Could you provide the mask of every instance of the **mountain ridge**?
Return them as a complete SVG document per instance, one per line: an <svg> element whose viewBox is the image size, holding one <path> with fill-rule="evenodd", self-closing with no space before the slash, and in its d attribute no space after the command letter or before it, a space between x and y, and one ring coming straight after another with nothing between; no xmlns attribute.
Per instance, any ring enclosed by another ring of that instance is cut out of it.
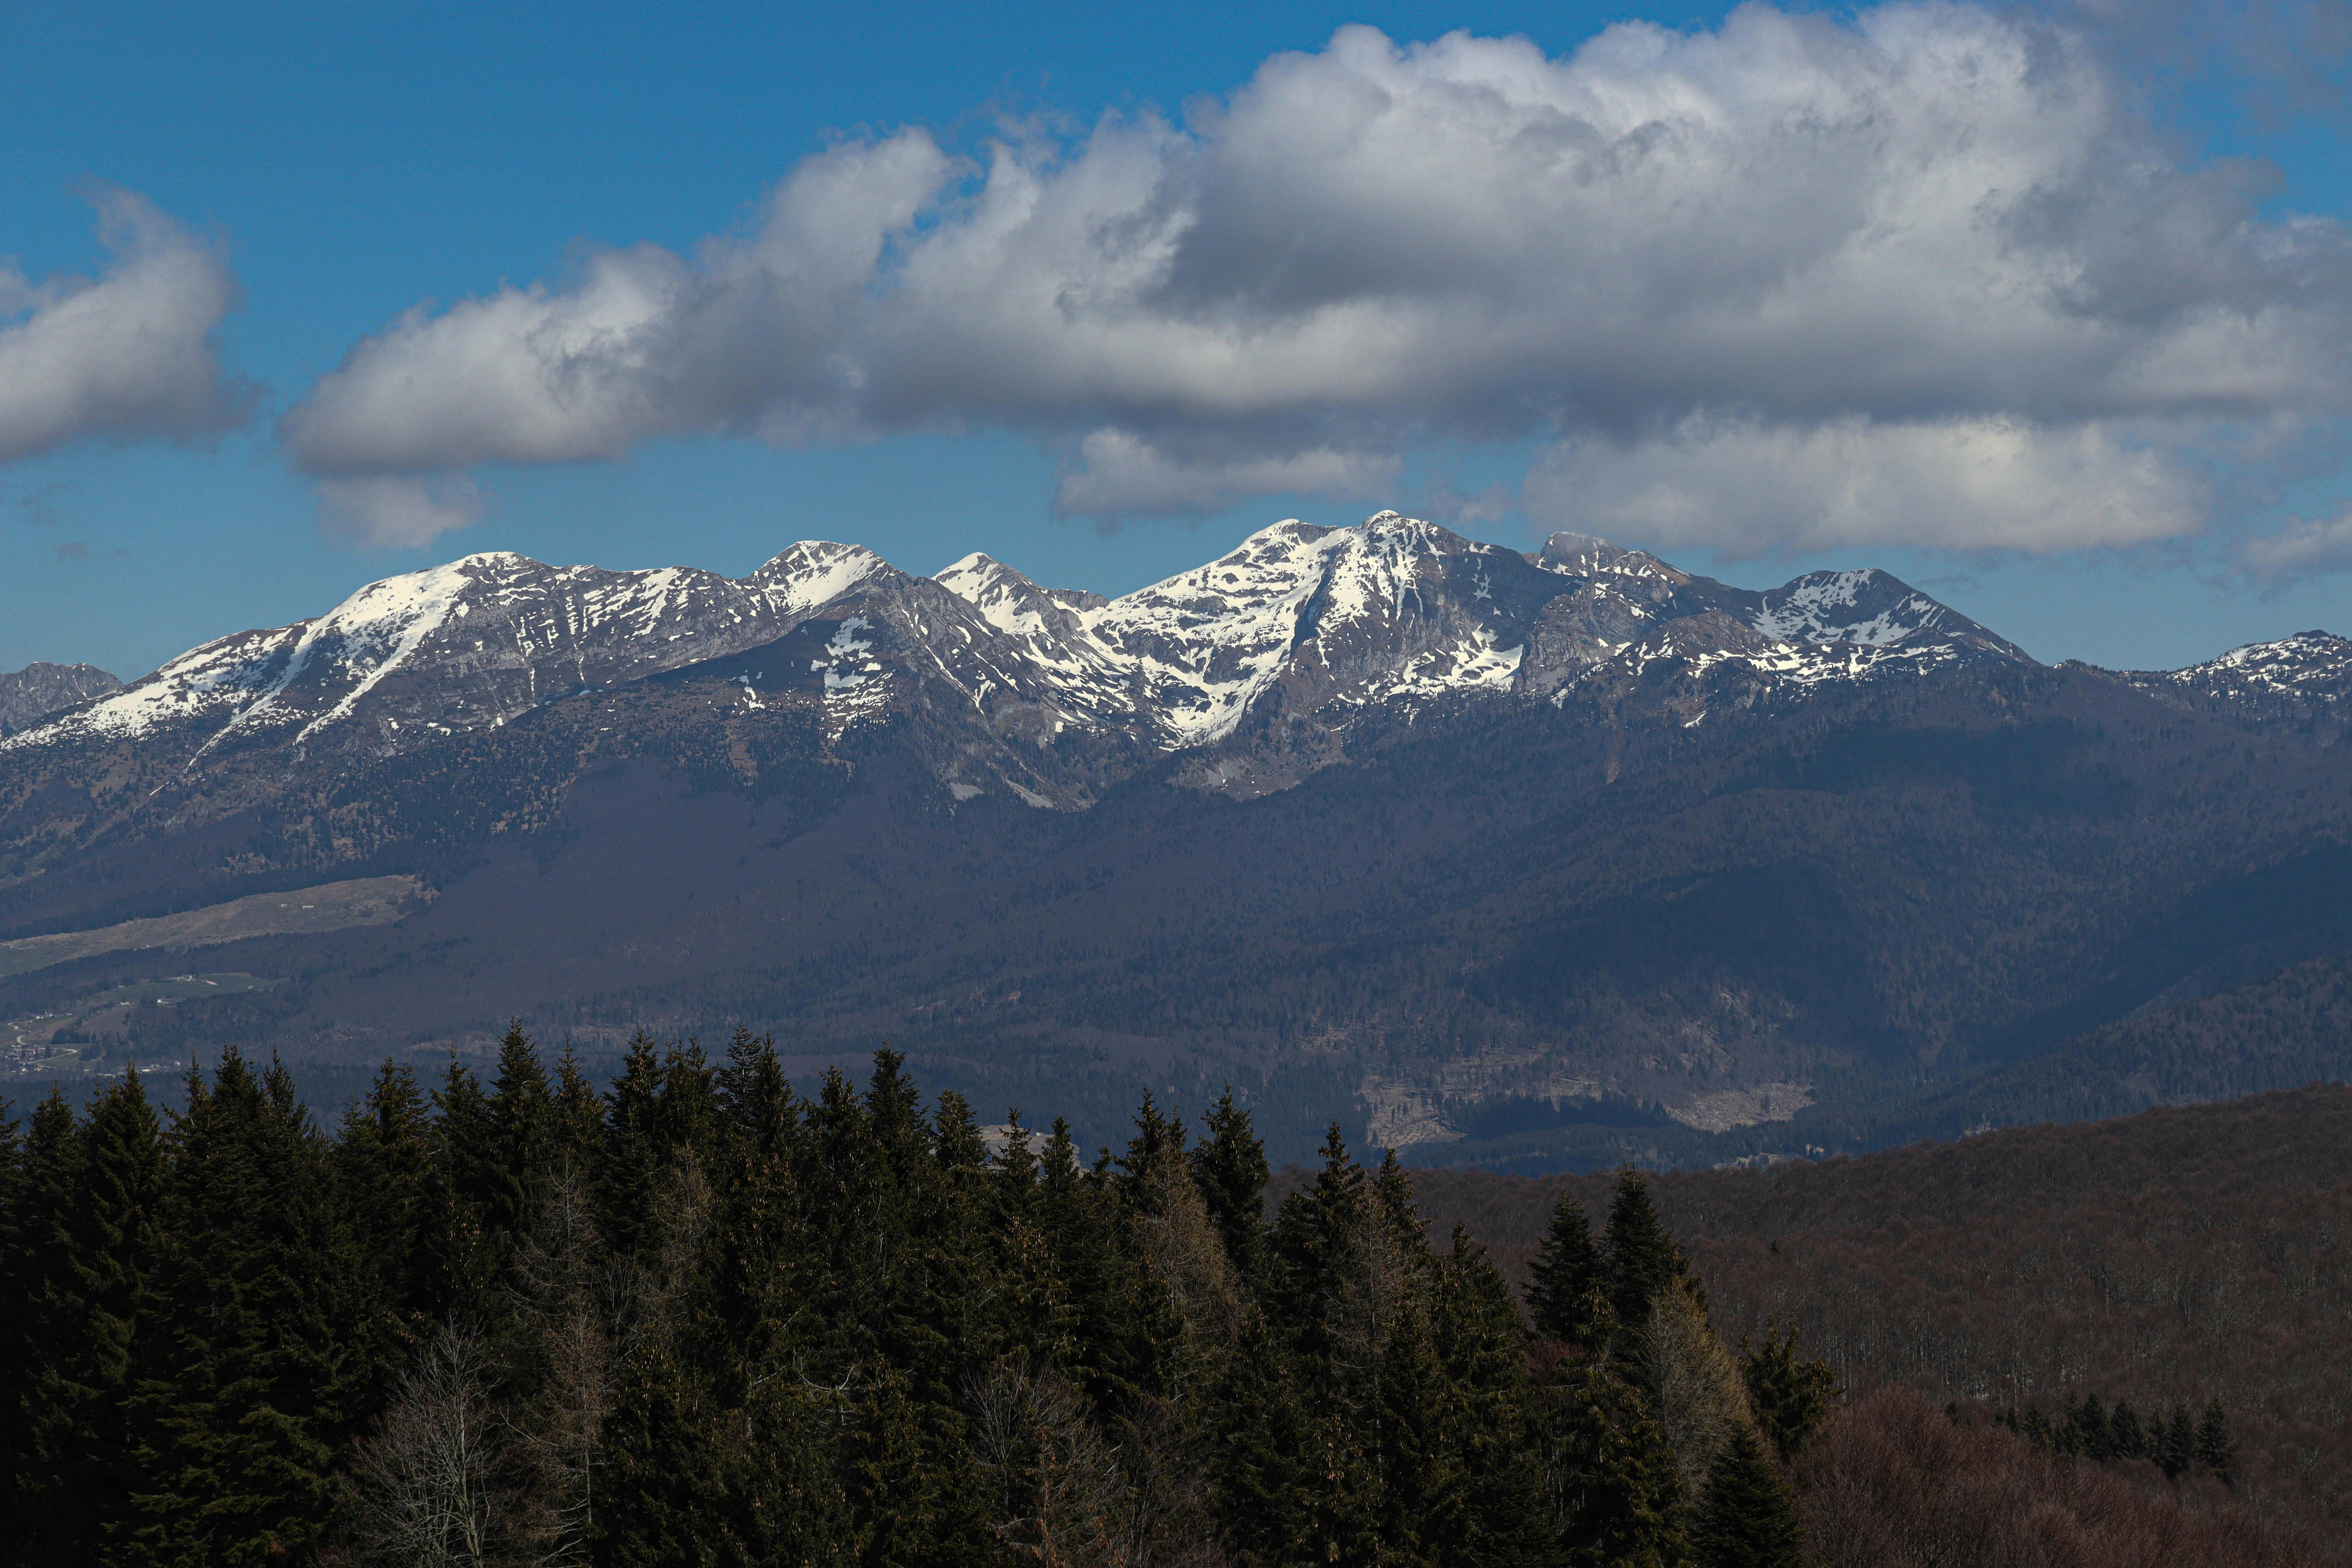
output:
<svg viewBox="0 0 2352 1568"><path fill-rule="evenodd" d="M1742 590L1686 574L1649 556L1566 533L1525 555L1389 511L1347 530L1286 521L1260 531L1222 558L1115 598L1045 586L978 552L921 580L859 547L811 541L792 545L742 580L681 566L635 572L552 566L510 552L484 552L365 585L320 617L215 638L169 661L151 675L48 715L5 748L156 738L164 731L215 724L191 754L277 739L298 755L314 740L396 751L422 737L503 723L544 700L739 653L787 636L803 622L888 598L906 643L984 710L993 697L1045 703L1057 725L1136 730L1163 752L1224 741L1270 693L1287 715L1482 690L1547 692L1612 659L1730 661L1802 680L1862 677L1889 657L2031 661L2011 644L1881 571L1808 574L1776 590ZM963 617L917 585L941 586L973 613ZM445 689L402 700L402 688L436 677ZM1670 626L1680 637L1649 644L1643 635ZM1818 650L1852 645L1843 661Z"/></svg>
<svg viewBox="0 0 2352 1568"><path fill-rule="evenodd" d="M1387 512L1349 530L1278 522L1218 559L1117 599L1045 587L979 553L919 578L854 545L802 542L740 580L677 567L627 574L486 553L368 586L311 621L221 638L0 744L0 941L96 931L268 895L396 878L417 891L383 921L329 930L314 910L204 952L237 989L124 1012L124 985L194 962L171 949L40 942L0 984L0 1016L31 1049L178 1054L223 1032L301 1058L482 1044L509 1015L608 1048L636 1029L774 1028L816 1062L889 1038L976 1098L1122 1114L1137 1081L1234 1079L1305 1152L1332 1113L1397 1143L1538 1164L1643 1147L1739 1155L1885 1127L1990 1070L2053 1052L2137 1010L2352 948L2348 645L2323 633L2253 646L2176 673L2052 667L1885 573L1810 574L1773 590L1738 589L1601 542L1563 534L1524 554Z"/></svg>

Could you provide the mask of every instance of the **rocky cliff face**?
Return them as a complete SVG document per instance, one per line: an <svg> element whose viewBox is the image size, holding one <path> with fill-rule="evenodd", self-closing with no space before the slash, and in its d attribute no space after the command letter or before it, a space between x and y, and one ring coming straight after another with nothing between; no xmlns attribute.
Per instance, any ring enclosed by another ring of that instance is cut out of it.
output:
<svg viewBox="0 0 2352 1568"><path fill-rule="evenodd" d="M18 671L0 673L0 737L20 731L56 711L119 688L122 683L111 674L89 664L59 665L37 661Z"/></svg>

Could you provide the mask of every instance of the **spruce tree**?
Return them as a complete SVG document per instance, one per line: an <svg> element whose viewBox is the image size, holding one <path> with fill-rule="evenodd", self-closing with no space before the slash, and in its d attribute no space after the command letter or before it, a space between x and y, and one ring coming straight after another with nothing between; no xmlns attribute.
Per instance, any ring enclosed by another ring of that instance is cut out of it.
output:
<svg viewBox="0 0 2352 1568"><path fill-rule="evenodd" d="M1371 1459L1381 1562L1405 1568L1434 1568L1445 1542L1460 1541L1468 1531L1461 1413L1438 1349L1427 1291L1412 1289L1401 1292L1386 1316L1378 1353L1377 1439Z"/></svg>
<svg viewBox="0 0 2352 1568"><path fill-rule="evenodd" d="M1203 1121L1204 1140L1194 1147L1190 1155L1193 1175L1211 1217L1220 1232L1235 1271L1245 1281L1255 1281L1263 1270L1267 1254L1264 1194L1270 1173L1263 1144L1255 1133L1249 1111L1238 1106L1229 1085Z"/></svg>
<svg viewBox="0 0 2352 1568"><path fill-rule="evenodd" d="M698 1040L691 1038L666 1052L661 1066L657 1111L652 1133L660 1162L671 1163L689 1150L707 1171L714 1164L722 1131L716 1068L709 1061Z"/></svg>
<svg viewBox="0 0 2352 1568"><path fill-rule="evenodd" d="M1693 1533L1695 1554L1700 1568L1802 1568L1800 1531L1790 1489L1753 1433L1744 1426L1736 1428L1710 1462Z"/></svg>
<svg viewBox="0 0 2352 1568"><path fill-rule="evenodd" d="M2110 1444L2115 1458L2136 1459L2149 1458L2147 1437L2137 1415L2127 1401L2118 1400L2109 1417Z"/></svg>
<svg viewBox="0 0 2352 1568"><path fill-rule="evenodd" d="M1089 1401L1105 1407L1134 1394L1134 1369L1129 1361L1123 1318L1127 1298L1125 1268L1119 1255L1115 1215L1079 1162L1066 1121L1056 1118L1042 1157L1034 1215L1066 1297L1073 1365Z"/></svg>
<svg viewBox="0 0 2352 1568"><path fill-rule="evenodd" d="M536 1048L518 1021L511 1021L500 1042L498 1068L489 1100L489 1131L494 1162L488 1184L486 1215L502 1263L534 1207L552 1168L556 1134L554 1104L548 1078Z"/></svg>
<svg viewBox="0 0 2352 1568"><path fill-rule="evenodd" d="M25 1562L66 1563L87 1559L92 1544L88 1513L77 1507L87 1490L79 1465L96 1394L88 1379L93 1358L75 1266L74 1223L86 1189L86 1146L62 1093L54 1088L29 1120L9 1224L16 1306L0 1328L14 1342L6 1345L13 1394L8 1473L19 1503L14 1513L16 1549Z"/></svg>
<svg viewBox="0 0 2352 1568"><path fill-rule="evenodd" d="M1673 1237L1657 1213L1643 1173L1629 1165L1620 1168L1604 1238L1612 1307L1622 1328L1637 1331L1647 1321L1652 1304L1668 1283L1686 1277L1688 1267Z"/></svg>
<svg viewBox="0 0 2352 1568"><path fill-rule="evenodd" d="M356 1326L357 1353L364 1364L362 1415L371 1415L416 1352L439 1304L435 1282L436 1250L428 1235L428 1192L434 1159L433 1131L411 1066L387 1058L363 1100L347 1110L331 1156L342 1209L352 1235L364 1296Z"/></svg>
<svg viewBox="0 0 2352 1568"><path fill-rule="evenodd" d="M2155 1457L2168 1479L2175 1479L2194 1462L2196 1447L2195 1435L2186 1405L2176 1405L2168 1420L2159 1421Z"/></svg>
<svg viewBox="0 0 2352 1568"><path fill-rule="evenodd" d="M433 1127L432 1155L424 1187L425 1242L421 1305L425 1321L482 1323L493 1309L493 1295L504 1261L494 1223L495 1206L505 1183L489 1100L477 1076L452 1052L442 1087L431 1096L437 1113Z"/></svg>
<svg viewBox="0 0 2352 1568"><path fill-rule="evenodd" d="M1769 1319L1761 1346L1751 1352L1743 1337L1740 1370L1758 1421L1783 1463L1790 1462L1823 1420L1837 1392L1833 1373L1824 1361L1798 1359L1798 1333L1792 1326L1784 1338L1779 1335L1777 1324Z"/></svg>
<svg viewBox="0 0 2352 1568"><path fill-rule="evenodd" d="M1282 1568L1305 1559L1310 1528L1305 1500L1307 1477L1313 1459L1308 1394L1301 1385L1281 1335L1261 1314L1247 1318L1213 1402L1214 1441L1213 1465L1217 1485L1219 1518L1229 1554L1243 1568Z"/></svg>
<svg viewBox="0 0 2352 1568"><path fill-rule="evenodd" d="M2095 1391L2090 1391L2071 1413L2071 1422L2076 1436L2077 1451L2091 1459L2103 1461L2115 1457L2110 1423L2103 1402Z"/></svg>
<svg viewBox="0 0 2352 1568"><path fill-rule="evenodd" d="M26 1419L27 1384L35 1364L25 1336L32 1317L32 1282L29 1259L26 1258L28 1182L21 1125L5 1098L0 1098L0 1555L25 1559L28 1536L35 1524L30 1496L38 1486Z"/></svg>
<svg viewBox="0 0 2352 1568"><path fill-rule="evenodd" d="M658 1121L663 1073L651 1037L640 1032L630 1040L622 1069L607 1091L603 1131L592 1173L599 1233L623 1257L635 1256L646 1244L658 1177L664 1163Z"/></svg>
<svg viewBox="0 0 2352 1568"><path fill-rule="evenodd" d="M156 1117L135 1066L100 1093L83 1126L82 1199L70 1225L72 1292L82 1321L79 1364L72 1369L81 1414L75 1422L68 1472L71 1495L63 1500L62 1514L79 1537L98 1543L121 1531L134 1472L127 1403L142 1373L136 1355L159 1310L154 1280L163 1247L160 1210L166 1174Z"/></svg>
<svg viewBox="0 0 2352 1568"><path fill-rule="evenodd" d="M1591 1300L1608 1288L1606 1261L1592 1235L1590 1217L1583 1205L1570 1191L1563 1190L1557 1201L1549 1227L1531 1267L1532 1281L1528 1293L1529 1311L1537 1333L1579 1348L1594 1349L1592 1325L1588 1315Z"/></svg>
<svg viewBox="0 0 2352 1568"><path fill-rule="evenodd" d="M1490 1260L1457 1223L1449 1253L1437 1263L1434 1291L1435 1337L1450 1387L1452 1414L1446 1429L1452 1472L1459 1478L1458 1521L1437 1538L1435 1560L1441 1568L1518 1568L1548 1560L1549 1521L1524 1331L1511 1289Z"/></svg>
<svg viewBox="0 0 2352 1568"><path fill-rule="evenodd" d="M357 1400L351 1334L358 1257L338 1212L329 1157L278 1063L258 1078L233 1048L225 1053L209 1090L194 1080L163 1203L163 1279L173 1315L153 1359L160 1375L143 1384L136 1405L139 1521L117 1554L131 1563L253 1562L281 1554L301 1555L320 1537L333 1510L335 1453L350 1435Z"/></svg>
<svg viewBox="0 0 2352 1568"><path fill-rule="evenodd" d="M1545 1451L1550 1494L1556 1499L1555 1542L1559 1560L1574 1568L1676 1568L1691 1563L1686 1505L1679 1465L1645 1399L1612 1356L1566 1366L1545 1399ZM1605 1300L1596 1299L1591 1310L1597 1338L1605 1345L1618 1337L1613 1310Z"/></svg>
<svg viewBox="0 0 2352 1568"><path fill-rule="evenodd" d="M1276 1225L1270 1309L1278 1327L1285 1331L1308 1418L1303 1436L1307 1461L1298 1478L1306 1552L1316 1561L1364 1562L1385 1510L1378 1442L1381 1430L1382 1319L1403 1310L1401 1300L1382 1289L1394 1281L1376 1249L1399 1224L1391 1204L1350 1156L1336 1121L1328 1129L1317 1181L1286 1198Z"/></svg>
<svg viewBox="0 0 2352 1568"><path fill-rule="evenodd" d="M2194 1453L2196 1461L2225 1484L2232 1484L2234 1477L2234 1445L2224 1412L2219 1399L2210 1400L2196 1433Z"/></svg>
<svg viewBox="0 0 2352 1568"><path fill-rule="evenodd" d="M604 1104L589 1083L571 1042L567 1038L558 1063L551 1112L550 1170L559 1173L570 1170L583 1182L589 1181L604 1138Z"/></svg>
<svg viewBox="0 0 2352 1568"><path fill-rule="evenodd" d="M717 1561L731 1426L714 1358L722 1353L728 1338L713 1319L709 1194L700 1169L688 1152L658 1176L656 1206L635 1271L631 1343L614 1378L613 1408L602 1436L606 1457L598 1531L600 1562L613 1568L661 1568L671 1563Z"/></svg>

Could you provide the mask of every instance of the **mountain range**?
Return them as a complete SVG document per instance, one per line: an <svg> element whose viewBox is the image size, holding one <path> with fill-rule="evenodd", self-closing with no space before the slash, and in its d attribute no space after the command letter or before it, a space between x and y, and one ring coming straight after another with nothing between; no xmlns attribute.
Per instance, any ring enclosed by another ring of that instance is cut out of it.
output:
<svg viewBox="0 0 2352 1568"><path fill-rule="evenodd" d="M1044 586L978 553L919 578L855 545L799 542L741 580L684 568L619 573L487 553L368 585L319 618L211 641L127 686L81 666L0 680L0 1015L34 1071L171 1053L230 1037L318 1063L479 1045L512 1015L598 1051L634 1031L770 1029L809 1067L887 1038L975 1097L1108 1118L1139 1083L1181 1094L1232 1079L1296 1142L1328 1115L1425 1156L1542 1164L1636 1152L1685 1161L1864 1143L1922 1110L1965 1123L1973 1083L2042 1072L2091 1032L2352 950L2351 642L2314 631L2167 673L2053 667L1884 572L1815 573L1757 592L1570 533L1524 554L1385 511L1351 529L1278 522L1217 561L1118 598ZM2156 1077L2123 1100L2186 1092Z"/></svg>

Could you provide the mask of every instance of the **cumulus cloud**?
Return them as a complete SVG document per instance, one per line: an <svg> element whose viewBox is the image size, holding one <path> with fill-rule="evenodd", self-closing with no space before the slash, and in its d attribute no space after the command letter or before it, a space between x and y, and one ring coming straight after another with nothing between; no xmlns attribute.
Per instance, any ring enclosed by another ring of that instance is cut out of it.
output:
<svg viewBox="0 0 2352 1568"><path fill-rule="evenodd" d="M13 266L0 262L0 462L14 461L87 438L192 440L215 436L241 423L251 410L253 390L225 372L214 333L239 296L234 277L220 249L195 237L142 197L128 192L103 189L93 197L101 238L113 256L100 278L55 277L35 285Z"/></svg>
<svg viewBox="0 0 2352 1568"><path fill-rule="evenodd" d="M2345 410L2352 333L2352 241L2336 223L2260 216L2258 171L2184 161L2137 116L2101 49L2061 26L1975 5L1895 4L1842 21L1748 5L1706 34L1625 23L1559 59L1524 41L1456 35L1410 47L1351 26L1318 52L1276 56L1242 89L1178 122L1114 115L1075 140L1009 132L976 163L956 159L919 129L835 147L793 170L747 232L711 239L690 257L651 247L593 253L574 278L406 314L356 347L284 420L296 458L322 476L419 474L487 462L609 458L664 435L735 433L785 444L974 426L1022 431L1068 454L1061 506L1107 515L1204 510L1275 486L1355 494L1420 441L1547 441L1531 494L1608 498L1636 538L1666 526L1628 497L1691 509L1742 493L1731 477L1785 462L1783 512L1747 501L1712 535L1734 545L1898 539L2053 548L2167 536L2197 528L2200 489L2180 460L2114 433L2330 416ZM1685 458L1715 477L1670 484L1657 467ZM1867 469L1834 496L1832 468L1848 460Z"/></svg>
<svg viewBox="0 0 2352 1568"><path fill-rule="evenodd" d="M414 547L480 521L485 502L473 480L461 475L415 476L394 474L329 479L320 484L320 525L326 533L365 547Z"/></svg>
<svg viewBox="0 0 2352 1568"><path fill-rule="evenodd" d="M2000 416L1892 423L1851 416L1810 426L1767 427L1756 422L1693 418L1663 437L1622 444L1598 435L1575 437L1550 449L1529 476L1526 495L1531 514L1577 531L1747 553L1776 549L1801 552L1853 543L2049 552L2140 543L2194 533L2206 521L2210 489L2201 476L2152 447L2124 444L2098 424L2044 429Z"/></svg>

